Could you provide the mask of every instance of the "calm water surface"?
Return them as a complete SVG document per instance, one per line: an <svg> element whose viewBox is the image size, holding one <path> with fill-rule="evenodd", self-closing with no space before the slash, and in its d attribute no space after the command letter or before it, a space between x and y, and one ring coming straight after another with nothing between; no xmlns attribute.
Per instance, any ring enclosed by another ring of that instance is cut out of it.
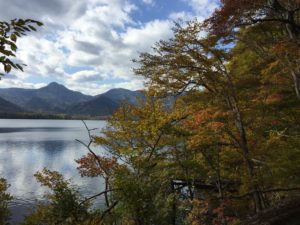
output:
<svg viewBox="0 0 300 225"><path fill-rule="evenodd" d="M33 120L11 119L0 119L0 176L5 178L10 185L9 191L14 195L14 201L11 207L13 211L13 220L17 221L21 219L23 214L31 208L36 200L41 200L46 189L41 187L36 181L33 175L36 171L43 169L44 167L61 172L67 178L72 180L79 188L80 192L86 196L90 196L103 190L103 183L101 179L89 178L81 178L76 169L77 165L74 160L79 158L88 152L85 147L74 140L77 139L87 142L88 138L87 132L82 122L77 120ZM96 134L105 126L105 121L86 121L89 128L99 128L99 130L92 131ZM102 204L100 198L96 204ZM99 148L94 150L100 152L102 150Z"/></svg>

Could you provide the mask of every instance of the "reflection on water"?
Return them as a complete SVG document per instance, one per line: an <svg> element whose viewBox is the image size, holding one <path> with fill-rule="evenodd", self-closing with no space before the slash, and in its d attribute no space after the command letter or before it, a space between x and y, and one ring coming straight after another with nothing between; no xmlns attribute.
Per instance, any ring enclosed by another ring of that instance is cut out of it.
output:
<svg viewBox="0 0 300 225"><path fill-rule="evenodd" d="M88 141L87 133L81 121L49 120L20 120L0 119L0 176L5 178L11 186L9 190L13 195L15 199L13 206L14 212L14 220L20 219L20 212L25 212L24 207L28 207L38 199L42 199L45 189L38 184L33 176L35 172L44 168L44 167L61 172L67 178L72 179L73 183L77 185L82 193L86 196L94 195L104 189L101 179L81 178L76 169L77 166L74 160L79 158L88 151L79 143L74 140L79 139L84 141ZM101 128L105 125L105 121L86 121L90 128ZM100 199L97 204L102 204ZM102 149L96 149L99 151Z"/></svg>
<svg viewBox="0 0 300 225"><path fill-rule="evenodd" d="M70 131L74 131L74 129L72 128L54 127L7 127L3 128L0 128L0 133L9 133L26 132L55 132Z"/></svg>

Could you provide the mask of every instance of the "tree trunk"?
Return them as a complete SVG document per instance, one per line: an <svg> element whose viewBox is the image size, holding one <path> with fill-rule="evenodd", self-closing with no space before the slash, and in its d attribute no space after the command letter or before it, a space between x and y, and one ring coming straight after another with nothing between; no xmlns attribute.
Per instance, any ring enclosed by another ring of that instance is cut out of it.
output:
<svg viewBox="0 0 300 225"><path fill-rule="evenodd" d="M107 207L109 208L110 206L108 195L108 192L105 192L104 197L105 195L105 202ZM109 178L107 177L105 177L105 191L108 191L109 189Z"/></svg>
<svg viewBox="0 0 300 225"><path fill-rule="evenodd" d="M299 69L297 70L292 70L292 75L294 83L295 89L296 94L298 99L300 99L300 71Z"/></svg>
<svg viewBox="0 0 300 225"><path fill-rule="evenodd" d="M171 182L171 189L174 196L173 197L172 209L171 222L172 225L176 225L176 207L177 209L176 204L176 194L174 184L172 180Z"/></svg>
<svg viewBox="0 0 300 225"><path fill-rule="evenodd" d="M235 98L233 97L234 98L229 98L230 104L232 108L232 109L236 116L235 121L236 126L239 132L239 137L240 147L242 151L243 155L244 162L245 162L249 177L250 177L251 188L253 192L253 197L255 205L255 208L256 212L260 212L264 209L264 205L263 200L259 191L259 187L258 186L254 181L255 176L253 163L250 158L249 155L249 151L246 134L241 114Z"/></svg>
<svg viewBox="0 0 300 225"><path fill-rule="evenodd" d="M286 29L288 33L290 39L298 45L300 52L300 39L299 35L300 31L299 27L295 22L294 17L294 13L292 13L288 12L288 16L287 17L290 22L291 23L286 24ZM298 68L297 68L291 72L293 77L295 90L298 99L299 98L300 100L300 69Z"/></svg>

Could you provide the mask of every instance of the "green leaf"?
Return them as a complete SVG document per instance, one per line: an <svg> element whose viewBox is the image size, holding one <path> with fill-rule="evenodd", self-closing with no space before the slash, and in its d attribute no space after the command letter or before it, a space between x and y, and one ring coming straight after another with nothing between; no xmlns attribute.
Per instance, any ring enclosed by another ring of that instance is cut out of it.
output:
<svg viewBox="0 0 300 225"><path fill-rule="evenodd" d="M43 26L43 23L38 21L35 21L35 23L39 26Z"/></svg>
<svg viewBox="0 0 300 225"><path fill-rule="evenodd" d="M20 19L15 23L17 26L21 26L25 24L25 21L21 19Z"/></svg>
<svg viewBox="0 0 300 225"><path fill-rule="evenodd" d="M29 32L30 32L30 29L25 26L22 26L23 29Z"/></svg>
<svg viewBox="0 0 300 225"><path fill-rule="evenodd" d="M18 69L18 67L13 63L12 62L11 66L16 69Z"/></svg>
<svg viewBox="0 0 300 225"><path fill-rule="evenodd" d="M28 25L28 26L31 30L36 31L36 28L34 26Z"/></svg>
<svg viewBox="0 0 300 225"><path fill-rule="evenodd" d="M20 64L16 64L16 65L20 71L21 69L22 73L23 71L24 73L23 68Z"/></svg>
<svg viewBox="0 0 300 225"><path fill-rule="evenodd" d="M17 46L13 43L10 44L11 46L12 51L16 52L17 48Z"/></svg>
<svg viewBox="0 0 300 225"><path fill-rule="evenodd" d="M11 33L10 39L14 42L18 41L17 40L17 37L15 33L13 33L12 35Z"/></svg>
<svg viewBox="0 0 300 225"><path fill-rule="evenodd" d="M4 70L7 74L8 73L10 72L12 67L10 66L12 65L6 64L4 66Z"/></svg>

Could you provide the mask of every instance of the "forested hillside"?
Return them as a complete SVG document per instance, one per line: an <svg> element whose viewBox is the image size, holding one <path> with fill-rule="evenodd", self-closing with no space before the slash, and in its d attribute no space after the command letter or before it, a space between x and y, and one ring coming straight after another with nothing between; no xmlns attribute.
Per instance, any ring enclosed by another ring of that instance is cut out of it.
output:
<svg viewBox="0 0 300 225"><path fill-rule="evenodd" d="M139 91L133 91L120 88L112 89L104 93L94 96L85 95L79 92L71 90L62 85L55 82L52 82L46 86L38 89L12 88L0 88L0 97L7 103L3 103L0 112L0 118L47 118L51 117L62 118L68 117L69 118L94 118L103 116L106 117L112 115L123 103L138 104L137 98L144 98L143 92ZM13 110L12 105L16 105ZM9 103L11 107L7 107Z"/></svg>
<svg viewBox="0 0 300 225"><path fill-rule="evenodd" d="M19 107L1 98L0 99L0 106L1 104L0 112L14 113L15 112L20 113L18 112L23 112L23 110Z"/></svg>

